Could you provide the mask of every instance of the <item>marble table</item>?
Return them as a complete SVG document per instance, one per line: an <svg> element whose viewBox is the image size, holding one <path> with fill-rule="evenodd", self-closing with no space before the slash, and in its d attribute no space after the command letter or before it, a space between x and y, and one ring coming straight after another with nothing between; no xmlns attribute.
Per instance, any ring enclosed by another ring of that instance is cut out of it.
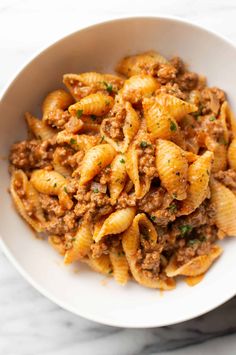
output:
<svg viewBox="0 0 236 355"><path fill-rule="evenodd" d="M88 321L63 310L42 296L23 279L0 251L0 354L9 355L73 355L77 354L86 355L124 355L143 354L182 355L189 354L194 355L207 354L222 355L231 355L236 354L236 298L232 300L215 310L199 318L180 324L163 328L134 330L130 329L113 328ZM199 0L194 2L190 0L144 0L120 0L116 2L105 0L80 2L75 0L41 0L37 2L30 0L0 0L0 47L1 51L0 70L0 91L10 79L18 68L36 52L62 36L92 23L124 15L167 14L191 20L226 36L236 42L236 28L234 24L236 15L236 2L232 0Z"/></svg>

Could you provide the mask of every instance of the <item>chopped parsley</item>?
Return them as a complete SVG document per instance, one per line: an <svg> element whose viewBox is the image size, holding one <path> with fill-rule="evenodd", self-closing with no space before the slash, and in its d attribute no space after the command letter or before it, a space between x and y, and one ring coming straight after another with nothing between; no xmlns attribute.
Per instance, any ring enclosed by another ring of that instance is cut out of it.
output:
<svg viewBox="0 0 236 355"><path fill-rule="evenodd" d="M78 118L80 118L82 116L83 112L83 110L81 109L76 112L78 113L76 113Z"/></svg>
<svg viewBox="0 0 236 355"><path fill-rule="evenodd" d="M45 181L50 181L52 179L50 178L49 178Z"/></svg>
<svg viewBox="0 0 236 355"><path fill-rule="evenodd" d="M99 166L103 165L102 164L102 162L100 161L96 164Z"/></svg>
<svg viewBox="0 0 236 355"><path fill-rule="evenodd" d="M171 213L175 213L177 210L177 205L173 203L174 204L171 204L168 208Z"/></svg>
<svg viewBox="0 0 236 355"><path fill-rule="evenodd" d="M64 191L68 194L67 188L65 187L64 186Z"/></svg>
<svg viewBox="0 0 236 355"><path fill-rule="evenodd" d="M112 93L113 89L113 88L111 84L104 81L103 83L105 86L108 93Z"/></svg>
<svg viewBox="0 0 236 355"><path fill-rule="evenodd" d="M53 187L55 188L57 185L57 183L54 183Z"/></svg>
<svg viewBox="0 0 236 355"><path fill-rule="evenodd" d="M177 126L176 126L175 122L171 121L170 124L170 130L172 131L176 131L177 130Z"/></svg>
<svg viewBox="0 0 236 355"><path fill-rule="evenodd" d="M140 143L140 147L144 149L144 148L148 147L149 144L145 141L143 141Z"/></svg>
<svg viewBox="0 0 236 355"><path fill-rule="evenodd" d="M189 240L187 244L189 245L187 246L192 246L199 242L199 240L197 239L192 239L190 240Z"/></svg>
<svg viewBox="0 0 236 355"><path fill-rule="evenodd" d="M101 143L104 141L105 137L104 135L103 135L100 142Z"/></svg>
<svg viewBox="0 0 236 355"><path fill-rule="evenodd" d="M122 158L121 160L120 158L120 163L124 164L125 162L126 161Z"/></svg>
<svg viewBox="0 0 236 355"><path fill-rule="evenodd" d="M76 139L72 138L70 140L70 144L74 144L73 145L77 143Z"/></svg>
<svg viewBox="0 0 236 355"><path fill-rule="evenodd" d="M98 188L94 188L93 191L94 193L98 193L99 192Z"/></svg>
<svg viewBox="0 0 236 355"><path fill-rule="evenodd" d="M108 106L110 105L110 101L109 100L105 100L105 105Z"/></svg>
<svg viewBox="0 0 236 355"><path fill-rule="evenodd" d="M97 118L97 116L92 114L93 115L90 115L91 118L94 122Z"/></svg>
<svg viewBox="0 0 236 355"><path fill-rule="evenodd" d="M212 116L208 119L211 121L215 121L216 119L216 117L214 116Z"/></svg>
<svg viewBox="0 0 236 355"><path fill-rule="evenodd" d="M112 274L112 270L109 270L108 274Z"/></svg>
<svg viewBox="0 0 236 355"><path fill-rule="evenodd" d="M150 219L154 222L156 219L156 217L152 215L151 217L150 215Z"/></svg>
<svg viewBox="0 0 236 355"><path fill-rule="evenodd" d="M179 226L179 229L181 233L182 238L183 237L187 236L192 230L194 228L190 225L181 225L183 226Z"/></svg>

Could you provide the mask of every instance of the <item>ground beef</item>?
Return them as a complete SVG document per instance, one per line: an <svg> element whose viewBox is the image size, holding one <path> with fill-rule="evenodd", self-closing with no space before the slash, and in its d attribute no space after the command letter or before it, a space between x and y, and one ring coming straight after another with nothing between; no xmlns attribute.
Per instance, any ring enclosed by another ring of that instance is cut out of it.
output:
<svg viewBox="0 0 236 355"><path fill-rule="evenodd" d="M198 76L196 73L190 72L186 72L182 74L177 76L176 81L180 89L180 90L189 92L190 91L196 88L198 84Z"/></svg>
<svg viewBox="0 0 236 355"><path fill-rule="evenodd" d="M215 87L211 88L204 88L201 92L201 100L202 110L202 114L212 114L216 116L218 115L220 108L221 104L226 100L225 95L223 91Z"/></svg>
<svg viewBox="0 0 236 355"><path fill-rule="evenodd" d="M157 72L158 81L163 85L167 84L168 82L176 78L177 69L172 65L167 63L168 64L160 64L159 68Z"/></svg>
<svg viewBox="0 0 236 355"><path fill-rule="evenodd" d="M73 165L73 155L75 154L73 149L68 147L57 147L54 152L53 155L53 159L59 162L60 164L61 165L67 168L71 168L71 165Z"/></svg>
<svg viewBox="0 0 236 355"><path fill-rule="evenodd" d="M65 111L61 109L56 109L50 112L49 112L46 118L46 121L50 126L55 127L61 129L63 129L65 125L69 120L71 116L68 111Z"/></svg>
<svg viewBox="0 0 236 355"><path fill-rule="evenodd" d="M173 57L170 61L171 65L174 66L177 72L177 74L181 74L184 73L185 69L185 67L183 61L178 57Z"/></svg>
<svg viewBox="0 0 236 355"><path fill-rule="evenodd" d="M52 218L56 217L60 217L64 215L66 211L63 209L59 202L58 198L54 196L50 196L45 194L40 193L39 195L39 199L46 218L50 220Z"/></svg>
<svg viewBox="0 0 236 355"><path fill-rule="evenodd" d="M23 169L28 170L36 168L43 168L47 166L51 166L51 164L53 153L53 148L52 150L54 144L53 139L49 139L42 142L38 140L33 140L27 141L29 140L22 141L18 143L13 144L10 154L10 161L13 166L19 169Z"/></svg>
<svg viewBox="0 0 236 355"><path fill-rule="evenodd" d="M197 136L200 147L201 146L205 147L205 139L208 137L212 138L214 142L219 142L223 141L224 135L224 127L223 127L221 122L219 119L215 119L215 117L211 115L200 116L201 125L195 129Z"/></svg>
<svg viewBox="0 0 236 355"><path fill-rule="evenodd" d="M142 148L136 148L136 150L138 157L138 168L140 176L144 175L150 178L150 179L154 178L157 174L155 163L155 151L153 145L149 144L145 141L146 146ZM140 142L140 147L143 143L144 146L144 142Z"/></svg>
<svg viewBox="0 0 236 355"><path fill-rule="evenodd" d="M97 258L104 254L107 255L113 248L117 251L118 250L120 250L120 252L124 252L122 251L121 242L122 236L118 234L114 235L110 235L106 236L101 240L97 243L92 244L91 246L92 256L93 258Z"/></svg>
<svg viewBox="0 0 236 355"><path fill-rule="evenodd" d="M172 95L178 98L183 100L187 100L188 96L187 93L184 92L180 90L179 85L176 83L172 83L168 82L166 85L162 85L156 92L157 94L160 93L164 93Z"/></svg>
<svg viewBox="0 0 236 355"><path fill-rule="evenodd" d="M111 175L111 169L110 165L108 166L104 169L102 171L100 174L98 174L95 180L99 181L100 184L105 185L109 183Z"/></svg>
<svg viewBox="0 0 236 355"><path fill-rule="evenodd" d="M75 197L78 201L76 205L74 210L76 215L79 217L85 216L85 219L92 220L97 220L103 216L108 214L112 212L112 208L110 198L104 193L91 191L86 187L80 187L77 191Z"/></svg>
<svg viewBox="0 0 236 355"><path fill-rule="evenodd" d="M122 192L120 196L118 197L116 207L118 209L122 209L128 207L132 207L136 205L136 199L135 194L129 194L125 192Z"/></svg>
<svg viewBox="0 0 236 355"><path fill-rule="evenodd" d="M105 120L103 126L104 133L108 136L117 141L122 141L124 138L123 128L126 116L126 112L125 108L121 105L117 104L114 109L111 113L112 117L109 118L109 120Z"/></svg>
<svg viewBox="0 0 236 355"><path fill-rule="evenodd" d="M60 217L55 217L48 221L45 225L45 231L49 233L49 234L62 235L69 232L73 232L77 229L78 225L78 219L76 215L73 211L68 211L64 216Z"/></svg>
<svg viewBox="0 0 236 355"><path fill-rule="evenodd" d="M220 171L214 174L214 177L220 182L230 189L236 191L236 171L233 170L233 169L229 169L225 171Z"/></svg>
<svg viewBox="0 0 236 355"><path fill-rule="evenodd" d="M155 224L159 226L166 226L169 222L174 221L176 217L175 215L177 211L177 203L173 202L173 198L169 195L165 189L161 187L156 188L152 188L143 198L139 200L138 205L139 210L149 214L150 217Z"/></svg>

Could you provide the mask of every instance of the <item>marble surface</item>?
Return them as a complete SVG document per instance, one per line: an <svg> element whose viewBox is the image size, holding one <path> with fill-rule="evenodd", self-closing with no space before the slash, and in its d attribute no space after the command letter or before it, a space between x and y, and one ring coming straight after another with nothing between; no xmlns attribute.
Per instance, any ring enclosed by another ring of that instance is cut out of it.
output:
<svg viewBox="0 0 236 355"><path fill-rule="evenodd" d="M164 328L134 330L108 327L94 323L73 315L61 309L42 296L23 279L0 251L0 354L9 355L72 355L76 354L87 355L122 355L145 354L180 355L221 354L230 355L236 353L236 298L215 310L194 320ZM234 24L236 13L236 2L232 0L199 0L194 2L190 0L128 0L120 0L116 2L105 0L80 2L75 0L42 0L37 2L30 0L0 0L0 48L1 52L0 69L0 91L14 74L30 57L55 40L66 34L93 23L119 16L128 15L162 14L178 16L193 21L222 34L236 42L236 28Z"/></svg>

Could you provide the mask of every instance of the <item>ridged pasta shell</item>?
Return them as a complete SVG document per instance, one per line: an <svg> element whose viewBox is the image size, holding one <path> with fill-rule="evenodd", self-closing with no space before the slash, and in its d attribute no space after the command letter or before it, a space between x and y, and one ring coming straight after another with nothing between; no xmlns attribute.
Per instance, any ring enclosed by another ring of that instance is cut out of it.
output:
<svg viewBox="0 0 236 355"><path fill-rule="evenodd" d="M60 148L56 148L53 154L53 166L54 170L63 176L66 177L70 176L72 172L69 168L62 165L62 161L63 157L60 156Z"/></svg>
<svg viewBox="0 0 236 355"><path fill-rule="evenodd" d="M46 119L48 114L53 111L57 109L61 109L64 110L68 108L73 102L74 101L71 95L65 91L61 89L60 89L49 93L44 100L42 105L43 119L44 120Z"/></svg>
<svg viewBox="0 0 236 355"><path fill-rule="evenodd" d="M221 170L225 170L227 166L227 149L225 145L217 142L212 139L213 138L207 137L205 141L205 144L208 150L213 152L214 154L214 158L212 167L212 171L213 173L217 172Z"/></svg>
<svg viewBox="0 0 236 355"><path fill-rule="evenodd" d="M230 168L231 168L236 171L236 138L234 138L231 143L228 149L227 155L228 161Z"/></svg>
<svg viewBox="0 0 236 355"><path fill-rule="evenodd" d="M157 69L159 64L164 64L168 63L166 59L158 53L154 51L149 51L138 55L128 56L121 60L116 69L118 72L124 75L129 77L135 75L144 73L153 75L155 70Z"/></svg>
<svg viewBox="0 0 236 355"><path fill-rule="evenodd" d="M28 112L26 112L25 115L26 121L30 130L37 139L46 140L52 138L57 132L56 130L50 127L43 121L38 119L33 116Z"/></svg>
<svg viewBox="0 0 236 355"><path fill-rule="evenodd" d="M113 276L116 282L121 285L125 285L127 282L129 278L129 265L128 263L125 255L121 248L119 249L114 249L110 251L110 258L113 270Z"/></svg>
<svg viewBox="0 0 236 355"><path fill-rule="evenodd" d="M128 208L121 209L114 212L109 215L105 220L99 232L96 236L92 236L95 237L95 242L97 242L103 238L105 236L111 234L118 234L123 232L129 227L132 222L135 215L135 208L131 207L126 207Z"/></svg>
<svg viewBox="0 0 236 355"><path fill-rule="evenodd" d="M84 124L84 122L82 120L75 116L71 116L69 120L65 125L64 127L67 132L73 133L77 133L83 128Z"/></svg>
<svg viewBox="0 0 236 355"><path fill-rule="evenodd" d="M69 112L72 114L76 114L77 112L81 112L81 114L87 115L104 116L112 107L114 103L114 99L110 96L100 93L96 93L87 96L83 98L79 101L73 105L72 104L69 108Z"/></svg>
<svg viewBox="0 0 236 355"><path fill-rule="evenodd" d="M184 200L188 194L186 193L187 185L188 165L187 160L183 154L182 149L172 142L160 139L157 142L156 165L159 176L162 184L166 189L175 199L180 200Z"/></svg>
<svg viewBox="0 0 236 355"><path fill-rule="evenodd" d="M157 233L151 221L143 213L135 216L135 217L130 227L123 233L122 240L122 244L132 275L137 282L145 287L165 289L166 290L175 288L175 280L168 278L165 280L158 278L151 279L143 274L142 270L138 269L136 262L136 254L140 246L140 239L144 237L144 238L148 240L155 245L157 241Z"/></svg>
<svg viewBox="0 0 236 355"><path fill-rule="evenodd" d="M159 107L164 107L166 111L167 110L171 117L172 117L178 122L185 116L190 113L194 112L198 110L197 106L188 102L182 100L172 95L164 93L159 93L155 98L156 102L161 106Z"/></svg>
<svg viewBox="0 0 236 355"><path fill-rule="evenodd" d="M99 91L103 91L107 90L110 94L112 92L116 93L123 85L123 79L115 75L109 74L102 74L95 72L88 72L80 74L65 74L63 77L63 81L66 86L77 102L82 98L86 96Z"/></svg>
<svg viewBox="0 0 236 355"><path fill-rule="evenodd" d="M100 144L102 145L97 145L87 151L82 162L81 167L80 185L84 185L100 172L108 165L109 165L115 156L116 155L116 151L115 150L111 145L107 144Z"/></svg>
<svg viewBox="0 0 236 355"><path fill-rule="evenodd" d="M61 131L57 134L57 136L56 141L58 144L65 143L69 144L73 149L78 150L86 151L90 149L99 143L99 137L91 136L83 134L78 135L70 133L65 130Z"/></svg>
<svg viewBox="0 0 236 355"><path fill-rule="evenodd" d="M236 197L233 192L222 184L216 181L217 180L212 180L210 185L211 189L211 200L216 210L216 224L220 231L224 232L224 234L232 236L236 236L236 220L235 216L236 206Z"/></svg>
<svg viewBox="0 0 236 355"><path fill-rule="evenodd" d="M155 100L154 98L145 98L143 101L144 116L146 121L148 131L151 135L153 139L159 138L164 139L170 140L177 139L177 137L180 141L180 135L181 133L178 125L175 119L165 110L161 109L159 104Z"/></svg>
<svg viewBox="0 0 236 355"><path fill-rule="evenodd" d="M113 203L115 203L117 198L118 198L124 187L126 183L127 175L125 164L125 161L122 154L118 154L114 159L111 164L111 172L110 179L108 183L111 201Z"/></svg>
<svg viewBox="0 0 236 355"><path fill-rule="evenodd" d="M64 261L65 264L69 264L82 258L89 254L91 245L93 242L93 240L90 225L88 222L83 222L75 234L73 244L71 249L67 250L65 254Z"/></svg>
<svg viewBox="0 0 236 355"><path fill-rule="evenodd" d="M167 276L172 277L179 275L192 276L197 276L202 274L206 272L212 264L214 260L220 256L222 252L223 251L221 247L217 245L213 245L210 251L207 255L203 255L195 257L191 260L185 264L179 267L176 264L176 259L175 255L172 257L165 271L166 271Z"/></svg>
<svg viewBox="0 0 236 355"><path fill-rule="evenodd" d="M103 136L107 142L113 146L118 152L125 153L127 150L129 145L134 137L138 131L140 125L140 121L139 117L137 113L129 102L125 102L124 107L126 111L126 115L122 130L123 132L123 136L124 136L123 140L116 140L110 137L109 134L109 127L111 123L112 120L115 120L115 117L104 119L101 125L101 136Z"/></svg>
<svg viewBox="0 0 236 355"><path fill-rule="evenodd" d="M124 85L120 92L122 96L125 100L132 102L130 103L135 103L141 100L142 98L147 97L153 94L156 89L160 86L156 79L148 75L142 74L140 75L135 75L131 77L124 82Z"/></svg>
<svg viewBox="0 0 236 355"><path fill-rule="evenodd" d="M183 215L187 215L191 213L203 202L207 195L208 191L209 180L213 158L213 153L207 150L203 155L199 156L199 157L195 162L191 164L188 170L188 182L189 184L187 190L187 197L182 203L182 205L177 215L179 216Z"/></svg>
<svg viewBox="0 0 236 355"><path fill-rule="evenodd" d="M92 258L91 255L88 255L88 257L80 260L90 266L90 268L96 272L107 275L111 275L112 273L112 266L111 264L109 255L104 255L104 254L97 258Z"/></svg>
<svg viewBox="0 0 236 355"><path fill-rule="evenodd" d="M68 194L66 188L66 180L62 175L55 171L48 171L43 169L33 170L30 181L37 191L50 195L57 195L62 206L66 208L67 209L71 209L73 205L73 203Z"/></svg>
<svg viewBox="0 0 236 355"><path fill-rule="evenodd" d="M33 186L29 183L26 174L21 170L17 170L13 172L11 180L10 191L16 208L19 213L23 218L35 231L40 232L44 231L44 224L45 220L43 214L39 201L37 194L37 191L33 190ZM27 199L29 200L35 209L34 216L29 216L23 202L19 196L15 188L15 183L17 182L21 183Z"/></svg>

